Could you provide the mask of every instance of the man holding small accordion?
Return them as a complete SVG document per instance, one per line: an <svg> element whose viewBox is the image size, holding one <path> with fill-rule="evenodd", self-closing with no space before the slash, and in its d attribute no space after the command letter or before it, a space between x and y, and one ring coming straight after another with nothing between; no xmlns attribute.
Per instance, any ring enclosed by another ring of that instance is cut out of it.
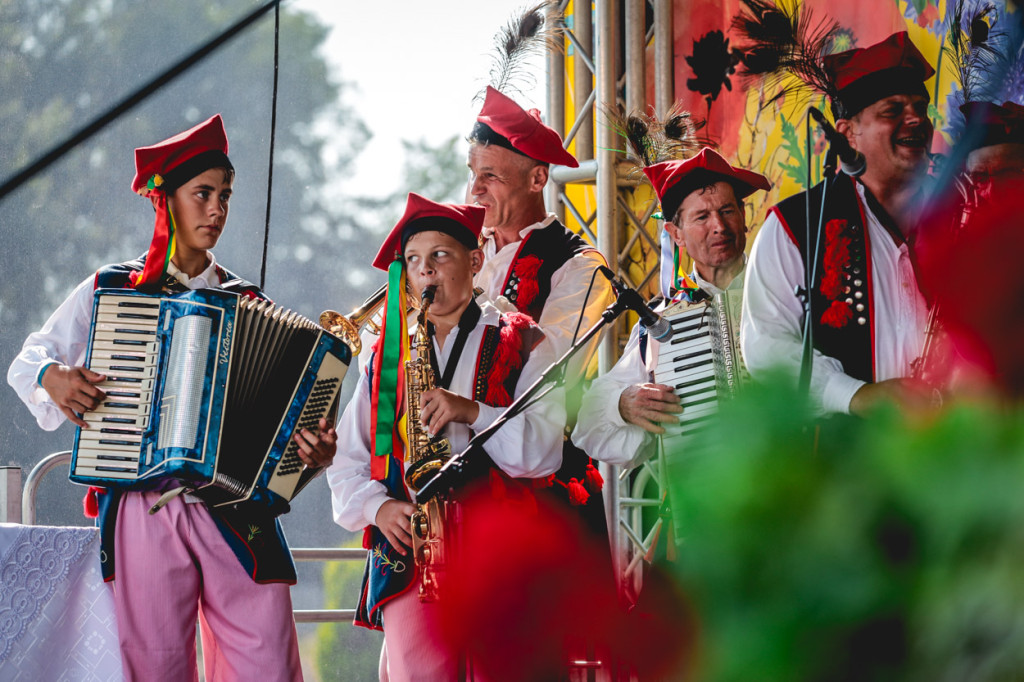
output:
<svg viewBox="0 0 1024 682"><path fill-rule="evenodd" d="M690 159L658 162L642 168L659 196L666 230L678 248L685 248L694 263L692 273L676 277L668 299L659 309L664 311L680 304L693 309L699 318L705 316L705 304L714 296L732 292L742 295L747 228L742 200L756 191L771 189L770 181L760 174L731 166L716 152L706 147ZM664 424L678 423L683 409L675 384L653 381L663 346L638 324L633 329L621 358L609 372L597 378L585 396L573 437L574 442L600 460L623 466L635 466L655 454L653 434L665 434ZM701 382L685 393L715 391L714 360L710 351L703 366L693 368L694 376L681 379L685 383ZM709 323L705 322L699 334L707 340ZM684 333L673 338L674 343L687 343ZM737 330L725 330L735 338Z"/></svg>
<svg viewBox="0 0 1024 682"><path fill-rule="evenodd" d="M197 680L195 624L198 616L202 629L206 679L298 680L302 679L289 587L297 579L275 509L257 501L213 508L189 493L165 495L163 488L144 490L91 487L85 502L87 515L100 517L104 578L112 581L124 672L127 680ZM138 440L139 422L123 418L124 428L100 427L97 416L115 402L130 402L124 386L83 366L90 343L95 289L125 289L167 296L198 290L225 290L249 299L267 299L258 287L238 277L217 263L211 251L225 228L235 171L227 155L228 143L221 116L217 115L160 143L135 150L136 173L131 189L150 199L157 214L150 251L141 259L105 266L82 282L38 331L29 336L8 372L8 380L44 429L54 430L66 419L80 427L80 435L104 431L107 439ZM298 459L307 467L323 467L334 457L336 433L322 418L317 429L299 429L294 436ZM122 364L133 354L126 350ZM112 468L118 457L108 457Z"/></svg>

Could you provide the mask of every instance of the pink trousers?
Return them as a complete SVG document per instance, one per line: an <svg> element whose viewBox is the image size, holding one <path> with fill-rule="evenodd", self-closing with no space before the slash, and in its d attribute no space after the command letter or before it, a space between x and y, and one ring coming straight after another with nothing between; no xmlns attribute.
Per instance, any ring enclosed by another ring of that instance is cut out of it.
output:
<svg viewBox="0 0 1024 682"><path fill-rule="evenodd" d="M126 680L181 682L197 679L195 624L198 618L201 626L205 679L210 682L241 680L302 681L302 676L288 584L257 584L247 575L218 530L206 507L200 503L187 503L179 496L154 515L147 513L160 493L126 493L121 499L115 534L116 569L114 596L124 670Z"/></svg>
<svg viewBox="0 0 1024 682"><path fill-rule="evenodd" d="M381 654L379 673L381 682L404 682L411 681L434 682L448 682L458 680L458 655L444 646L438 640L435 625L438 607L437 603L422 603L418 596L419 586L418 582L403 594L389 601L383 608L383 620L385 639Z"/></svg>

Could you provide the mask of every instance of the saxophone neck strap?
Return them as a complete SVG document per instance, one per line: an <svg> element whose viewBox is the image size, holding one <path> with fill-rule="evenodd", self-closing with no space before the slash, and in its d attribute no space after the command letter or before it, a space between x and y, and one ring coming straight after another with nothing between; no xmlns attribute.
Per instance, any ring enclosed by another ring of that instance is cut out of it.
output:
<svg viewBox="0 0 1024 682"><path fill-rule="evenodd" d="M455 371L469 335L476 326L481 316L481 311L475 299L471 299L468 305L461 316L458 325L458 332L443 374L439 370L437 357L439 353L432 353L430 359L434 375L439 378L437 386L448 391ZM433 341L434 335L434 325L428 322L428 333Z"/></svg>

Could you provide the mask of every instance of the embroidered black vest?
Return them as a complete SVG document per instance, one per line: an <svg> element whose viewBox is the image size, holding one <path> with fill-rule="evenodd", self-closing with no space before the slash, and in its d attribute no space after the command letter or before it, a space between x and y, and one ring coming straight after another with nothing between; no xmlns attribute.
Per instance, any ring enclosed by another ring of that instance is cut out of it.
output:
<svg viewBox="0 0 1024 682"><path fill-rule="evenodd" d="M874 382L874 316L872 306L871 244L868 234L865 210L857 193L854 179L841 174L812 188L809 192L802 192L781 202L772 209L777 215L806 262L808 253L816 253L815 276L811 292L811 317L814 347L825 355L839 360L848 375L867 382ZM815 250L818 240L817 228L821 211L821 200L827 181L828 185L821 234L821 245ZM809 193L811 235L807 242L806 198Z"/></svg>
<svg viewBox="0 0 1024 682"><path fill-rule="evenodd" d="M94 288L125 288L130 286L130 277L133 272L141 272L145 265L145 255L133 260L118 264L112 264L104 266L97 271L94 283ZM239 277L217 264L216 268L222 288L228 291L262 299L267 299L258 286ZM171 293L183 293L189 289L174 277L165 273L159 284L139 289L148 293L166 292Z"/></svg>
<svg viewBox="0 0 1024 682"><path fill-rule="evenodd" d="M548 226L531 232L524 238L507 274L502 294L521 311L538 320L551 291L551 279L555 272L574 256L594 248L590 244L555 220Z"/></svg>

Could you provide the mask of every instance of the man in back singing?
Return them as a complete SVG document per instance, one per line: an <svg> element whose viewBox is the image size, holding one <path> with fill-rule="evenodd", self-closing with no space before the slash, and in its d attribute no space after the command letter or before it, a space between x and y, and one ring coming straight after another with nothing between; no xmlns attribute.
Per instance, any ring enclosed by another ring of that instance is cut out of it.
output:
<svg viewBox="0 0 1024 682"><path fill-rule="evenodd" d="M918 285L914 262L915 218L919 215L933 127L927 115L929 96L925 83L935 72L903 31L873 45L826 56L822 65L836 87L831 103L837 130L866 161L866 169L857 179L841 173L810 189L811 217L807 217L805 192L774 206L755 240L746 274L746 293L741 331L743 355L754 379L777 367L794 377L800 375L805 308L796 291L803 290L807 262L818 273L809 295L814 346L809 387L811 404L819 413L864 413L880 401L892 401L906 408L928 409L934 394L923 382L911 378L911 366L922 350L928 307ZM816 247L822 192L827 188L820 240ZM811 241L805 236L810 223Z"/></svg>

